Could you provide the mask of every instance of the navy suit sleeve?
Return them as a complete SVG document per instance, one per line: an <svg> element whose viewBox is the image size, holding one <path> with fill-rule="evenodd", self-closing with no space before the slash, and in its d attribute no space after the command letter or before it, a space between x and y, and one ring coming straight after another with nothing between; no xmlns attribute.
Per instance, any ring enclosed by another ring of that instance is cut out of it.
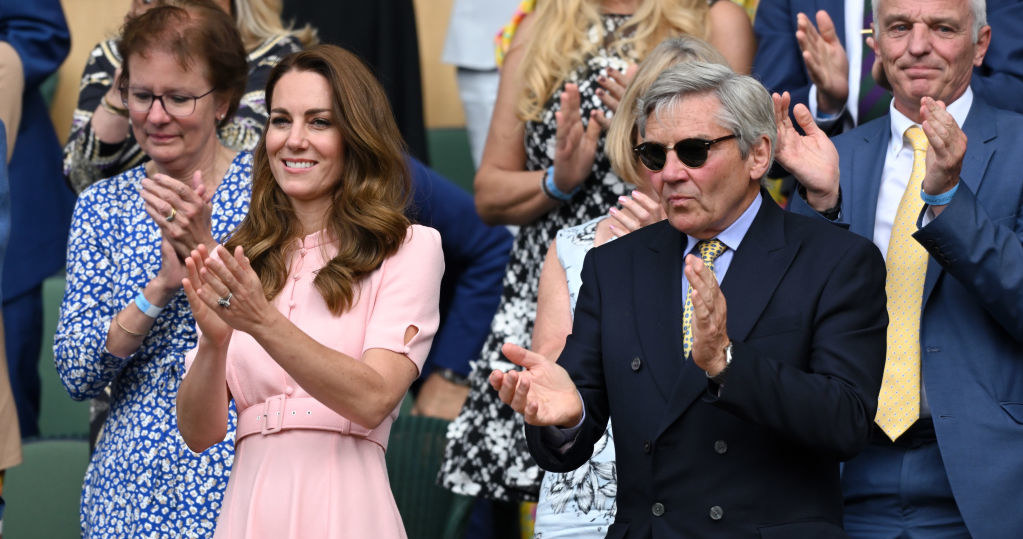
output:
<svg viewBox="0 0 1023 539"><path fill-rule="evenodd" d="M1019 112L1023 112L1023 102L1020 98L1023 93L1023 36L1019 33L1023 25L1023 0L988 0L987 5L987 20L992 29L991 43L981 66L975 68L971 81L971 87L976 94L995 107Z"/></svg>
<svg viewBox="0 0 1023 539"><path fill-rule="evenodd" d="M595 265L596 249L592 249L586 254L581 272L582 284L574 313L573 329L557 362L568 371L584 402L585 416L574 443L562 454L551 442L550 437L542 436L545 428L526 425L526 436L530 452L540 467L550 471L563 473L577 468L589 460L592 455L594 446L604 432L610 414L604 378L601 346L600 285Z"/></svg>
<svg viewBox="0 0 1023 539"><path fill-rule="evenodd" d="M469 373L469 361L477 359L499 302L502 290L501 286L512 243L512 236L504 226L489 226L483 223L476 212L472 197L462 189L411 156L408 161L414 185L412 216L420 223L437 229L441 236L446 268L442 283L441 304L442 321L424 368L424 375L434 368L448 368L465 375Z"/></svg>
<svg viewBox="0 0 1023 539"><path fill-rule="evenodd" d="M965 182L960 181L957 193L945 210L927 225L912 234L942 267L972 293L976 299L1006 331L1019 342L1023 342L1023 202L1011 223L993 221ZM1003 178L992 178L987 181L999 181Z"/></svg>
<svg viewBox="0 0 1023 539"><path fill-rule="evenodd" d="M758 45L753 67L753 73L770 92L790 92L792 99L791 104L802 103L806 104L811 84L795 37L797 8L793 8L791 0L763 1L758 6L754 27Z"/></svg>
<svg viewBox="0 0 1023 539"><path fill-rule="evenodd" d="M44 79L57 70L70 51L70 35L61 5L59 0L0 0L0 41L7 41L22 59L26 88L33 88L42 83Z"/></svg>

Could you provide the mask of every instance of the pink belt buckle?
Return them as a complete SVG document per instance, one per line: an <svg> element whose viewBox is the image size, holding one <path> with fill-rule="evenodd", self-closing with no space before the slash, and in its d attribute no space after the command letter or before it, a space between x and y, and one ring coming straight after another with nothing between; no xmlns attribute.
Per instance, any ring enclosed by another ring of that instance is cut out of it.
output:
<svg viewBox="0 0 1023 539"><path fill-rule="evenodd" d="M285 395L281 394L267 398L264 404L263 413L265 422L260 434L265 435L276 433L281 430L283 425L285 408Z"/></svg>

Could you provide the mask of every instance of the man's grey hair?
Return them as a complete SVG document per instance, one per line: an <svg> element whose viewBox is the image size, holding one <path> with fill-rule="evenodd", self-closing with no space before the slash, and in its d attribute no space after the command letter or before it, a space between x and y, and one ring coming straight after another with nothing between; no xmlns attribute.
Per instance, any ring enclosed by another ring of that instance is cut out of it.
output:
<svg viewBox="0 0 1023 539"><path fill-rule="evenodd" d="M751 77L737 74L725 65L701 62L682 62L664 70L636 104L636 124L639 135L645 138L647 123L652 115L659 119L662 113L691 96L703 94L713 95L722 103L715 119L720 125L738 137L738 145L742 159L748 157L753 146L764 136L770 140L770 158L772 162L777 135L772 99L761 83Z"/></svg>
<svg viewBox="0 0 1023 539"><path fill-rule="evenodd" d="M986 14L986 0L969 0L970 9L973 19L973 25L971 29L971 38L974 43L977 41L980 29L987 25ZM877 27L878 21L879 6L883 0L874 0L872 4L873 18L875 22L875 27ZM880 31L875 33L875 39L880 35Z"/></svg>

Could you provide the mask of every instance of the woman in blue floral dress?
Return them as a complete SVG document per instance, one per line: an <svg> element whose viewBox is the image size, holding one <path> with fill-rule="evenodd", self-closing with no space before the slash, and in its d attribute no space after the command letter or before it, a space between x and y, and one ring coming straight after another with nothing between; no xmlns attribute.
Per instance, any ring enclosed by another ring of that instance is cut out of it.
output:
<svg viewBox="0 0 1023 539"><path fill-rule="evenodd" d="M152 161L92 185L78 198L69 238L66 290L54 345L57 370L71 397L80 400L95 396L109 383L112 389L111 409L87 471L82 492L81 519L83 537L211 537L231 465L233 428L224 442L198 455L188 450L178 435L173 404L184 369L183 355L196 344L194 322L180 284L185 274L183 260L200 242L211 246L225 239L246 215L250 193L252 157L248 152L236 153L217 140L217 129L230 120L246 87L246 54L231 17L206 0L190 0L175 6L159 6L127 22L119 48L126 61L118 82L134 135Z"/></svg>

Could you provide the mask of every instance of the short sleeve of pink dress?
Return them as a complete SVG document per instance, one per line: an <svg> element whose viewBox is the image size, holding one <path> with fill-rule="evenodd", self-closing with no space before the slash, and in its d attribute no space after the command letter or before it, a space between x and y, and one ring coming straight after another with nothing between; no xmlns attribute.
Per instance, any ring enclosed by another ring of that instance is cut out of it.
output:
<svg viewBox="0 0 1023 539"><path fill-rule="evenodd" d="M387 432L397 410L374 431L384 433L375 440L332 431L298 428L269 433L256 432L237 441L235 461L214 538L351 538L362 537L405 538L405 532L389 487L384 456ZM337 251L337 243L325 242L321 234L307 236L289 257L289 278L283 290L274 300L274 305L298 327L318 342L360 360L367 349L384 348L401 354L400 361L410 360L421 369L439 322L438 304L443 258L439 234L433 229L413 224L400 250L359 283L354 305L339 317L331 314L312 282L317 272ZM250 408L263 411L268 399L309 399L310 396L247 334L235 332L228 351L227 380L240 415ZM409 325L419 330L407 345L403 338ZM285 406L285 415L295 413Z"/></svg>

